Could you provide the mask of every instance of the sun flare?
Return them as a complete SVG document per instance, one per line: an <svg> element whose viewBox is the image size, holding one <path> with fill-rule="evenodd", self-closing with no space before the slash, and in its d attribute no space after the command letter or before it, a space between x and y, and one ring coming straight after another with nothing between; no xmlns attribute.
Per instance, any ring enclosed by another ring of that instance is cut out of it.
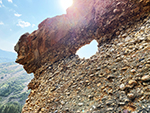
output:
<svg viewBox="0 0 150 113"><path fill-rule="evenodd" d="M73 0L60 0L60 1L62 8L66 9L65 10L73 4Z"/></svg>

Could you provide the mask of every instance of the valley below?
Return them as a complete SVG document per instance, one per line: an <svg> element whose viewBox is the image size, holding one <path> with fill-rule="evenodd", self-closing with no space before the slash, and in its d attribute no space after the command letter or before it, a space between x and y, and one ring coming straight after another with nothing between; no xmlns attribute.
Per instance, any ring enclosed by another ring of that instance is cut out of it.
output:
<svg viewBox="0 0 150 113"><path fill-rule="evenodd" d="M27 85L33 77L33 76L31 73L30 75L28 74L24 71L22 66L13 62L10 62L6 63L0 63L0 113L9 113L10 110L10 113L13 113L12 109L13 111L14 109L14 113L20 113L23 105L24 105L25 101L28 96L30 92L30 90L28 90Z"/></svg>

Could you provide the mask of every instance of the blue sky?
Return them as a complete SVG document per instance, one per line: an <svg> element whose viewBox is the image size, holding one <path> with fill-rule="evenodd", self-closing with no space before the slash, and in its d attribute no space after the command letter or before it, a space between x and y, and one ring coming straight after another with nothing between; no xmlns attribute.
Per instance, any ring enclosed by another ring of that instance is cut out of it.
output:
<svg viewBox="0 0 150 113"><path fill-rule="evenodd" d="M17 42L18 41L20 36L26 32L28 32L30 33L37 29L38 24L42 22L45 19L49 17L53 17L57 15L60 15L66 13L64 9L61 7L60 0L0 0L0 49L6 50L9 51L13 51L13 47Z"/></svg>
<svg viewBox="0 0 150 113"><path fill-rule="evenodd" d="M14 49L14 46L17 42L19 40L20 36L26 32L32 33L32 32L38 28L38 24L42 22L45 19L49 17L53 17L57 15L65 14L66 13L65 9L61 6L60 1L62 0L0 0L0 49L14 52L13 47Z"/></svg>

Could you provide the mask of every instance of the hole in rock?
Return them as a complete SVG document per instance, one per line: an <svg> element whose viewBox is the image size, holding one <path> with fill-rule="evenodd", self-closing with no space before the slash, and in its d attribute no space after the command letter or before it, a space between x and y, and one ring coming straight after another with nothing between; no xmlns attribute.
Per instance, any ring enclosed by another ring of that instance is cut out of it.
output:
<svg viewBox="0 0 150 113"><path fill-rule="evenodd" d="M95 40L93 40L93 42L92 40L90 44L86 44L86 45L77 50L76 55L77 55L81 58L86 58L87 59L94 55L94 53L95 55L98 50L98 46L97 48L98 42Z"/></svg>

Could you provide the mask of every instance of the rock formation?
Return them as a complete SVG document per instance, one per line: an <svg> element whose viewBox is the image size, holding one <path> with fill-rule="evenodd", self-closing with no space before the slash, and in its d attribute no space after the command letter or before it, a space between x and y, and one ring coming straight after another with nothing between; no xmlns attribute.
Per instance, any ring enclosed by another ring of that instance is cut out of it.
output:
<svg viewBox="0 0 150 113"><path fill-rule="evenodd" d="M100 112L121 112L123 109L125 113L129 111L140 110L141 100L148 99L142 103L149 109L147 104L150 100L149 96L150 74L149 66L150 40L150 0L74 0L74 5L67 9L67 14L47 19L40 23L37 30L30 34L26 33L21 36L15 47L15 51L19 54L16 62L23 65L25 70L29 73L34 73L34 79L29 83L28 88L32 90L23 109L23 112L42 112L44 113L49 112L53 113L60 112ZM75 55L76 51L84 45L90 43L94 38L99 44L99 52L90 59L80 59Z"/></svg>
<svg viewBox="0 0 150 113"><path fill-rule="evenodd" d="M78 49L84 45L90 43L95 38L98 42L100 44L106 41L108 42L112 38L120 33L121 29L125 29L126 28L121 28L124 24L127 27L135 21L149 14L150 6L149 0L92 0L74 0L74 6L73 6L67 10L67 14L59 16L53 18L49 18L45 20L39 25L37 30L30 34L24 34L20 39L18 43L15 48L16 52L18 53L18 57L16 62L22 64L27 72L30 73L34 72L45 63L49 61L52 64L57 61L75 54Z"/></svg>

